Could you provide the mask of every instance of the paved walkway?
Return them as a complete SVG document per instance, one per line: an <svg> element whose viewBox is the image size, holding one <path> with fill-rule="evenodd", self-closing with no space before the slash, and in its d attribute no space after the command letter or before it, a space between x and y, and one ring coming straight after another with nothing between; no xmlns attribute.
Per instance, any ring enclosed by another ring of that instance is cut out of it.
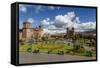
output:
<svg viewBox="0 0 100 68"><path fill-rule="evenodd" d="M88 57L78 56L67 55L63 55L49 54L38 54L40 53L36 54L24 52L20 52L19 55L19 62L20 64L27 63L34 63L47 62L51 62L64 61L71 61L84 60L94 60L95 58Z"/></svg>

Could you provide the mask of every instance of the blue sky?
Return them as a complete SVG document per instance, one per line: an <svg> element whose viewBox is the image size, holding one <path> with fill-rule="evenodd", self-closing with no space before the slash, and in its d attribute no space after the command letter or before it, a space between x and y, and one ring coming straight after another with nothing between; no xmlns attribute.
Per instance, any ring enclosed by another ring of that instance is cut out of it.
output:
<svg viewBox="0 0 100 68"><path fill-rule="evenodd" d="M94 8L84 8L72 7L68 7L52 6L48 6L36 5L32 5L20 4L19 7L19 28L22 28L23 27L23 23L25 20L29 20L27 21L31 22L31 26L34 28L40 24L43 24L44 28L48 31L51 31L52 29L48 29L52 27L53 29L54 27L54 29L60 31L57 29L61 28L68 27L68 25L73 24L70 26L74 25L76 28L77 29L82 29L80 30L84 29L82 30L86 29L84 30L89 29L95 29L96 23L96 9Z"/></svg>

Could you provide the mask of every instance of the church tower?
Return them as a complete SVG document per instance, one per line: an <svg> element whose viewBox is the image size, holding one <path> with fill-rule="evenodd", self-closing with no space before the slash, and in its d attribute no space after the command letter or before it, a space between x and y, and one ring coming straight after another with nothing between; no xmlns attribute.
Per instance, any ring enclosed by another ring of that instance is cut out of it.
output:
<svg viewBox="0 0 100 68"><path fill-rule="evenodd" d="M27 28L26 29L30 28L30 22L29 22L26 20L23 24L23 28Z"/></svg>
<svg viewBox="0 0 100 68"><path fill-rule="evenodd" d="M74 27L69 27L71 28L66 28L67 33L66 31L67 37L67 38L71 38L74 34L74 29L75 31Z"/></svg>
<svg viewBox="0 0 100 68"><path fill-rule="evenodd" d="M26 20L23 24L23 29L22 34L23 38L27 41L30 39L31 39L32 34L31 23L30 22Z"/></svg>

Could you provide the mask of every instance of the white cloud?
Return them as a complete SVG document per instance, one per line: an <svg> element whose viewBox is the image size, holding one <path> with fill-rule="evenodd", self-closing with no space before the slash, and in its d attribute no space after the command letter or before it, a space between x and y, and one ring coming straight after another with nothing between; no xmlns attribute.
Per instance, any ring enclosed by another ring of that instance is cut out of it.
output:
<svg viewBox="0 0 100 68"><path fill-rule="evenodd" d="M66 16L70 18L71 19L75 17L75 13L73 12L68 12Z"/></svg>
<svg viewBox="0 0 100 68"><path fill-rule="evenodd" d="M67 31L65 30L61 30L63 31L58 30L54 30L44 29L44 33L48 33L52 34L59 33L65 33Z"/></svg>
<svg viewBox="0 0 100 68"><path fill-rule="evenodd" d="M51 10L54 10L56 8L53 6L49 6L50 11Z"/></svg>
<svg viewBox="0 0 100 68"><path fill-rule="evenodd" d="M49 30L53 30L58 29L53 25L52 25L48 26L48 28Z"/></svg>
<svg viewBox="0 0 100 68"><path fill-rule="evenodd" d="M79 17L76 17L74 21L72 22L76 23L80 23Z"/></svg>
<svg viewBox="0 0 100 68"><path fill-rule="evenodd" d="M30 21L28 22L33 23L34 21L34 19L32 18L28 18L27 21Z"/></svg>
<svg viewBox="0 0 100 68"><path fill-rule="evenodd" d="M96 23L94 22L87 22L85 23L81 23L79 26L80 29L89 30L95 29L96 27Z"/></svg>
<svg viewBox="0 0 100 68"><path fill-rule="evenodd" d="M63 15L58 15L55 17L55 21L54 25L57 27L62 27L69 26L73 26L73 21L72 21L75 16L75 13L73 12L68 12L67 14Z"/></svg>
<svg viewBox="0 0 100 68"><path fill-rule="evenodd" d="M26 6L20 4L19 7L19 11L24 12L28 11L27 10Z"/></svg>
<svg viewBox="0 0 100 68"><path fill-rule="evenodd" d="M57 7L58 11L61 7Z"/></svg>
<svg viewBox="0 0 100 68"><path fill-rule="evenodd" d="M77 18L74 12L68 12L67 14L63 15L59 15L55 16L54 24L52 24L59 28L73 27L79 30L79 29L82 30L90 30L95 29L96 25L96 22L88 21L90 22L82 22L78 19L80 18L78 16Z"/></svg>
<svg viewBox="0 0 100 68"><path fill-rule="evenodd" d="M45 20L49 21L51 19L48 18Z"/></svg>
<svg viewBox="0 0 100 68"><path fill-rule="evenodd" d="M41 21L41 23L45 26L46 25L50 25L50 24L49 20L51 19L47 18Z"/></svg>
<svg viewBox="0 0 100 68"><path fill-rule="evenodd" d="M53 33L60 33L60 32L62 33L62 32L66 32L66 29L65 28L67 28L67 27L74 27L75 28L75 31L88 31L88 30L95 30L96 27L96 22L89 21L89 22L82 22L80 20L79 17L76 17L76 16L74 12L68 12L67 14L64 15L57 15L57 16L56 15L53 21L50 21L50 19L49 18L44 20L43 22L44 22L44 24L47 24L48 26L47 31L51 33L53 32ZM51 23L52 22L52 23Z"/></svg>
<svg viewBox="0 0 100 68"><path fill-rule="evenodd" d="M54 6L49 6L47 7L51 10L58 9L58 10L62 7L56 6L57 7Z"/></svg>
<svg viewBox="0 0 100 68"><path fill-rule="evenodd" d="M35 7L35 13L40 13L38 12L42 10L42 7L43 6L39 5Z"/></svg>
<svg viewBox="0 0 100 68"><path fill-rule="evenodd" d="M55 32L48 29L44 29L44 33L48 33L53 34Z"/></svg>
<svg viewBox="0 0 100 68"><path fill-rule="evenodd" d="M50 25L54 23L54 21L50 21L50 18L47 18L41 21L41 23L45 26Z"/></svg>

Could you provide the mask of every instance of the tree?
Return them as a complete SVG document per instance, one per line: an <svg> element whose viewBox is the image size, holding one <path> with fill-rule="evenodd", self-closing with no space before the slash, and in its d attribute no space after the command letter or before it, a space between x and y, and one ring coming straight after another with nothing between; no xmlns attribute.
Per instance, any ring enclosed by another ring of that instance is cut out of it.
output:
<svg viewBox="0 0 100 68"><path fill-rule="evenodd" d="M41 29L43 29L43 25L41 25L37 26Z"/></svg>
<svg viewBox="0 0 100 68"><path fill-rule="evenodd" d="M32 48L28 48L27 51L28 52L32 52Z"/></svg>
<svg viewBox="0 0 100 68"><path fill-rule="evenodd" d="M24 45L24 41L21 39L20 38L19 43L22 45Z"/></svg>
<svg viewBox="0 0 100 68"><path fill-rule="evenodd" d="M96 46L96 41L93 39L89 40L91 41L91 46Z"/></svg>
<svg viewBox="0 0 100 68"><path fill-rule="evenodd" d="M85 56L92 57L92 51L86 51L84 55Z"/></svg>
<svg viewBox="0 0 100 68"><path fill-rule="evenodd" d="M75 43L76 39L77 39L75 35L72 37L72 39L73 45Z"/></svg>
<svg viewBox="0 0 100 68"><path fill-rule="evenodd" d="M73 45L73 51L75 51L75 52L79 50L80 50L81 46L79 45L75 45L77 44Z"/></svg>

